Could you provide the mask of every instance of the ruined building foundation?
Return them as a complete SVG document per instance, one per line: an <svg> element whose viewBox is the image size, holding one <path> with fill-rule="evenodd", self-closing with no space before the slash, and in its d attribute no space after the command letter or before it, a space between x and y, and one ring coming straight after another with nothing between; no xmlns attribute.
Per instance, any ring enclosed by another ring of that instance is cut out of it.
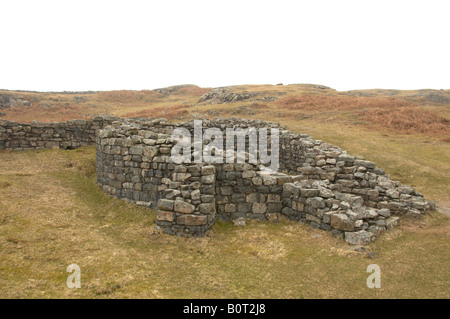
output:
<svg viewBox="0 0 450 319"><path fill-rule="evenodd" d="M118 121L100 131L97 137L97 172L98 182L108 194L157 210L156 225L165 233L184 236L204 236L217 220L232 221L250 219L275 221L284 218L295 220L332 233L351 244L367 245L381 234L395 226L402 215L417 216L435 207L434 203L425 201L422 195L410 187L394 181L372 162L352 156L339 148L306 135L293 133L275 123L269 123L260 120L218 119L203 122L203 128L241 128L245 131L250 128L275 127L280 130L279 143L279 172L274 172L266 169L263 165L247 163L231 163L209 164L202 163L176 164L171 160L171 151L176 143L170 135L175 128L183 127L193 133L194 121L175 124L163 120L129 121Z"/></svg>
<svg viewBox="0 0 450 319"><path fill-rule="evenodd" d="M295 220L332 233L351 244L367 245L381 234L395 226L402 216L418 216L434 208L434 203L425 201L422 195L410 187L393 180L372 162L352 156L337 147L303 134L296 134L275 123L270 123L259 120L247 120L228 118L203 121L203 129L218 128L223 131L227 128L240 128L245 131L251 128L276 128L280 129L279 142L279 169L276 173L257 163L187 164L175 164L171 158L171 150L176 144L171 135L175 128L185 128L192 133L194 129L193 121L175 124L162 119L122 119L110 116L100 116L90 120L78 120L61 123L40 123L24 124L0 120L0 149L21 150L50 148L67 149L96 144L97 181L106 193L133 203L157 210L156 225L165 233L184 236L204 236L217 220L238 221L249 219L276 221L284 218Z"/></svg>

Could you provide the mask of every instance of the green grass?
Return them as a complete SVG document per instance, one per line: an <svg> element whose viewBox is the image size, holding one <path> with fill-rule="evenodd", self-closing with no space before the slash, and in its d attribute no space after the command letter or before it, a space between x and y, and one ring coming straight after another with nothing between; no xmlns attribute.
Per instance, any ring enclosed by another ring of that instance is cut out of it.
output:
<svg viewBox="0 0 450 319"><path fill-rule="evenodd" d="M351 251L345 244L328 233L291 221L272 223L255 221L239 228L229 223L218 223L206 238L187 239L160 234L155 228L155 212L108 196L96 184L92 168L95 151L93 146L72 151L47 150L43 151L12 152L0 151L0 234L0 298L7 298L282 298L449 298L449 219L435 212L420 220L404 220L402 226L384 235L367 249L378 252L379 259L366 259L364 254ZM369 289L366 285L366 267L373 262L381 266L382 289ZM81 267L81 289L68 289L65 284L68 274L65 269L74 262Z"/></svg>

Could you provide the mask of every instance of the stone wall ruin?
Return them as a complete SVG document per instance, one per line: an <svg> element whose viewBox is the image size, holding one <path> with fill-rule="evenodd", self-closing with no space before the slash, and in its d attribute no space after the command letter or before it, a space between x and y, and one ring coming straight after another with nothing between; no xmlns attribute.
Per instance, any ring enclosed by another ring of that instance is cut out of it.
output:
<svg viewBox="0 0 450 319"><path fill-rule="evenodd" d="M171 158L171 149L176 143L171 137L172 130L181 126L192 132L194 126L193 121L175 124L162 120L127 120L117 121L99 132L97 139L97 172L98 182L108 194L157 210L156 226L165 233L183 236L204 236L217 220L242 222L246 219L269 220L289 219L308 224L313 227L328 231L352 244L367 245L385 231L395 226L402 215L417 216L434 208L434 203L425 201L422 195L410 187L393 180L372 162L352 156L337 147L303 134L296 134L275 123L269 123L259 120L219 119L203 122L203 130L210 127L225 128L276 127L280 129L280 168L278 172L269 171L263 165L246 163L194 164L174 164Z"/></svg>
<svg viewBox="0 0 450 319"><path fill-rule="evenodd" d="M279 171L274 173L258 163L188 164L174 164L169 154L176 143L171 137L173 129L182 127L194 132L193 121L175 124L162 119L122 119L110 116L100 116L89 120L76 120L63 123L39 123L23 124L0 119L0 149L19 150L51 148L70 149L82 146L96 144L97 181L106 193L133 203L157 210L156 226L165 233L183 236L204 236L217 220L232 221L238 224L250 219L275 221L285 218L298 221L332 233L351 244L368 244L381 234L395 226L401 216L418 216L434 208L434 203L425 201L422 195L410 187L393 180L372 162L349 155L342 149L306 135L294 133L276 123L268 123L261 120L246 120L230 118L221 118L203 121L203 130L213 127L223 130L227 128L242 129L271 127L280 129L279 144Z"/></svg>
<svg viewBox="0 0 450 319"><path fill-rule="evenodd" d="M0 149L15 150L46 149L72 149L83 146L91 145L95 144L96 136L96 132L100 129L119 119L112 116L99 116L89 120L74 120L66 122L46 123L35 122L26 124L0 119Z"/></svg>

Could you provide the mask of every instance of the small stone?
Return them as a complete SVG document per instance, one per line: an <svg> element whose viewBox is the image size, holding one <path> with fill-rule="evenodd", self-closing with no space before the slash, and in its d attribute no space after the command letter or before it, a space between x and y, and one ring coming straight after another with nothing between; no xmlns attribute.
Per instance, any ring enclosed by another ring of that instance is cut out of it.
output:
<svg viewBox="0 0 450 319"><path fill-rule="evenodd" d="M318 189L302 189L301 192L301 197L316 197L320 195L320 190Z"/></svg>
<svg viewBox="0 0 450 319"><path fill-rule="evenodd" d="M399 192L397 190L393 189L390 189L386 190L386 196L387 196L394 199L398 199L399 197Z"/></svg>
<svg viewBox="0 0 450 319"><path fill-rule="evenodd" d="M320 225L321 221L320 218L319 218L316 216L310 214L306 214L306 220L311 221L309 222L313 222L319 225Z"/></svg>
<svg viewBox="0 0 450 319"><path fill-rule="evenodd" d="M379 195L379 191L375 189L371 190L373 189L367 191L367 195L370 197L378 197Z"/></svg>
<svg viewBox="0 0 450 319"><path fill-rule="evenodd" d="M277 184L277 180L275 176L263 176L263 181L264 185L268 186L275 185Z"/></svg>
<svg viewBox="0 0 450 319"><path fill-rule="evenodd" d="M368 231L373 233L377 238L379 236L387 229L383 227L379 227L377 226L373 225L368 228Z"/></svg>
<svg viewBox="0 0 450 319"><path fill-rule="evenodd" d="M143 142L144 144L154 146L156 144L156 140L152 139L143 139Z"/></svg>
<svg viewBox="0 0 450 319"><path fill-rule="evenodd" d="M203 203L199 205L198 206L198 211L203 214L209 214L213 213L214 209L214 207L212 203Z"/></svg>
<svg viewBox="0 0 450 319"><path fill-rule="evenodd" d="M361 166L366 168L373 169L375 168L375 163L370 161L362 160L355 160L354 162L355 166Z"/></svg>
<svg viewBox="0 0 450 319"><path fill-rule="evenodd" d="M212 203L214 200L214 195L201 195L201 201L204 203Z"/></svg>
<svg viewBox="0 0 450 319"><path fill-rule="evenodd" d="M374 218L378 217L378 213L374 210L371 209L367 210L366 215L365 217L368 219L376 219Z"/></svg>
<svg viewBox="0 0 450 319"><path fill-rule="evenodd" d="M172 222L174 220L174 216L175 216L173 212L161 210L158 210L157 213L157 220L164 221Z"/></svg>
<svg viewBox="0 0 450 319"><path fill-rule="evenodd" d="M214 175L215 173L215 167L211 165L207 165L209 166L203 166L201 170L201 174L204 175Z"/></svg>
<svg viewBox="0 0 450 319"><path fill-rule="evenodd" d="M357 197L352 197L351 200L351 206L353 209L356 208L362 207L364 203L363 198L360 196L355 196Z"/></svg>
<svg viewBox="0 0 450 319"><path fill-rule="evenodd" d="M353 245L367 245L371 242L374 235L370 232L362 230L363 231L355 232L345 232L345 241Z"/></svg>
<svg viewBox="0 0 450 319"><path fill-rule="evenodd" d="M390 215L390 210L386 208L387 209L380 209L377 211L378 215L388 218L386 217L390 217L391 213Z"/></svg>
<svg viewBox="0 0 450 319"><path fill-rule="evenodd" d="M349 217L350 220L354 222L355 221L359 219L360 219L360 214L357 213L351 210L347 210L345 214Z"/></svg>
<svg viewBox="0 0 450 319"><path fill-rule="evenodd" d="M186 166L182 165L177 165L174 170L174 173L186 173L187 171L187 170Z"/></svg>
<svg viewBox="0 0 450 319"><path fill-rule="evenodd" d="M206 175L201 177L201 182L204 184L213 184L215 181L215 175Z"/></svg>
<svg viewBox="0 0 450 319"><path fill-rule="evenodd" d="M156 142L156 144L165 144L166 143L166 139L157 139Z"/></svg>
<svg viewBox="0 0 450 319"><path fill-rule="evenodd" d="M143 152L144 155L149 157L153 157L157 155L158 153L158 149L157 147L147 146L148 147L144 147Z"/></svg>
<svg viewBox="0 0 450 319"><path fill-rule="evenodd" d="M172 211L174 208L174 201L172 200L165 199L162 199L158 200L157 208L161 210Z"/></svg>
<svg viewBox="0 0 450 319"><path fill-rule="evenodd" d="M245 218L241 218L243 217L235 219L233 221L234 226L237 226L242 227L246 225L246 223Z"/></svg>
<svg viewBox="0 0 450 319"><path fill-rule="evenodd" d="M271 203L275 203L280 202L281 198L280 199L280 195L274 194L268 194L267 197L267 202Z"/></svg>
<svg viewBox="0 0 450 319"><path fill-rule="evenodd" d="M186 202L178 200L175 200L174 205L174 210L181 213L188 214L193 213L195 209L195 206Z"/></svg>
<svg viewBox="0 0 450 319"><path fill-rule="evenodd" d="M336 229L338 230L345 231L353 231L354 227L353 223L347 215L340 213L336 214L331 215L331 226Z"/></svg>
<svg viewBox="0 0 450 319"><path fill-rule="evenodd" d="M304 167L300 168L300 172L305 175L319 175L324 171L319 167L305 166L307 167Z"/></svg>
<svg viewBox="0 0 450 319"><path fill-rule="evenodd" d="M252 208L252 212L256 214L264 214L266 212L267 208L266 204L264 203L253 203Z"/></svg>
<svg viewBox="0 0 450 319"><path fill-rule="evenodd" d="M258 177L254 177L253 179L252 177L252 183L256 186L261 186L262 184L262 178Z"/></svg>
<svg viewBox="0 0 450 319"><path fill-rule="evenodd" d="M308 198L306 201L306 205L310 205L313 208L318 209L325 208L326 204L324 199L320 197L311 197L313 198Z"/></svg>
<svg viewBox="0 0 450 319"><path fill-rule="evenodd" d="M349 210L351 206L349 205L351 204L346 201L342 201L339 205L340 208L344 210Z"/></svg>
<svg viewBox="0 0 450 319"><path fill-rule="evenodd" d="M316 165L320 167L325 165L326 163L327 162L323 159L316 161Z"/></svg>
<svg viewBox="0 0 450 319"><path fill-rule="evenodd" d="M328 189L324 188L320 188L320 197L327 198L332 198L334 195L332 191Z"/></svg>
<svg viewBox="0 0 450 319"><path fill-rule="evenodd" d="M386 228L389 230L391 229L398 224L399 217L393 216L385 220L386 224Z"/></svg>
<svg viewBox="0 0 450 319"><path fill-rule="evenodd" d="M242 178L251 178L256 177L256 175L255 171L244 171L242 174Z"/></svg>
<svg viewBox="0 0 450 319"><path fill-rule="evenodd" d="M129 154L134 155L142 155L143 153L143 147L141 146L131 146L129 149Z"/></svg>
<svg viewBox="0 0 450 319"><path fill-rule="evenodd" d="M410 217L417 218L421 215L421 212L419 210L412 208L411 208L407 211L406 216Z"/></svg>
<svg viewBox="0 0 450 319"><path fill-rule="evenodd" d="M401 194L405 194L409 195L414 192L413 188L412 188L408 186L403 185L398 187L397 186L397 191Z"/></svg>
<svg viewBox="0 0 450 319"><path fill-rule="evenodd" d="M363 180L365 177L365 173L360 172L356 172L355 174L354 172L354 177L357 179Z"/></svg>
<svg viewBox="0 0 450 319"><path fill-rule="evenodd" d="M252 207L252 203L239 203L238 206L238 212L241 213L247 213L251 211Z"/></svg>
<svg viewBox="0 0 450 319"><path fill-rule="evenodd" d="M226 172L229 172L234 171L234 164L223 164L222 166L222 170Z"/></svg>
<svg viewBox="0 0 450 319"><path fill-rule="evenodd" d="M237 211L237 205L235 204L225 204L225 205L224 209L226 213L236 213Z"/></svg>
<svg viewBox="0 0 450 319"><path fill-rule="evenodd" d="M221 187L220 190L221 195L227 196L232 195L233 191L232 187L227 186L225 187Z"/></svg>
<svg viewBox="0 0 450 319"><path fill-rule="evenodd" d="M292 183L293 180L291 176L279 176L278 178L277 176L278 185L283 185L287 183Z"/></svg>
<svg viewBox="0 0 450 319"><path fill-rule="evenodd" d="M280 218L280 217L278 213L268 213L267 212L266 217L269 222L278 222Z"/></svg>
<svg viewBox="0 0 450 319"><path fill-rule="evenodd" d="M191 199L194 200L199 200L201 195L200 192L200 191L201 190L197 189L191 192Z"/></svg>
<svg viewBox="0 0 450 319"><path fill-rule="evenodd" d="M202 215L185 215L181 216L176 219L176 223L179 224L190 226L199 226L207 224L207 217Z"/></svg>
<svg viewBox="0 0 450 319"><path fill-rule="evenodd" d="M371 259L377 259L378 257L378 253L376 252L367 252L366 254L366 258Z"/></svg>

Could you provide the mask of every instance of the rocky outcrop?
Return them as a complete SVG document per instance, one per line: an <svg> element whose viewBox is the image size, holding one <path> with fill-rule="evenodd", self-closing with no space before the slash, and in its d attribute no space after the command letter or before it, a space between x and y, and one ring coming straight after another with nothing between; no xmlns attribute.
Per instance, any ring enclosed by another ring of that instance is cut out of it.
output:
<svg viewBox="0 0 450 319"><path fill-rule="evenodd" d="M450 98L442 94L436 93L431 93L424 96L424 99L429 102L441 104L450 104Z"/></svg>
<svg viewBox="0 0 450 319"><path fill-rule="evenodd" d="M0 94L0 110L12 107L21 106L31 106L32 104L31 102L23 99L23 97L9 94Z"/></svg>
<svg viewBox="0 0 450 319"><path fill-rule="evenodd" d="M232 92L230 89L222 87L223 88L215 88L210 92L203 95L199 98L198 103L211 104L218 104L231 103L240 101L247 100L257 95L256 93L247 93L241 94Z"/></svg>

